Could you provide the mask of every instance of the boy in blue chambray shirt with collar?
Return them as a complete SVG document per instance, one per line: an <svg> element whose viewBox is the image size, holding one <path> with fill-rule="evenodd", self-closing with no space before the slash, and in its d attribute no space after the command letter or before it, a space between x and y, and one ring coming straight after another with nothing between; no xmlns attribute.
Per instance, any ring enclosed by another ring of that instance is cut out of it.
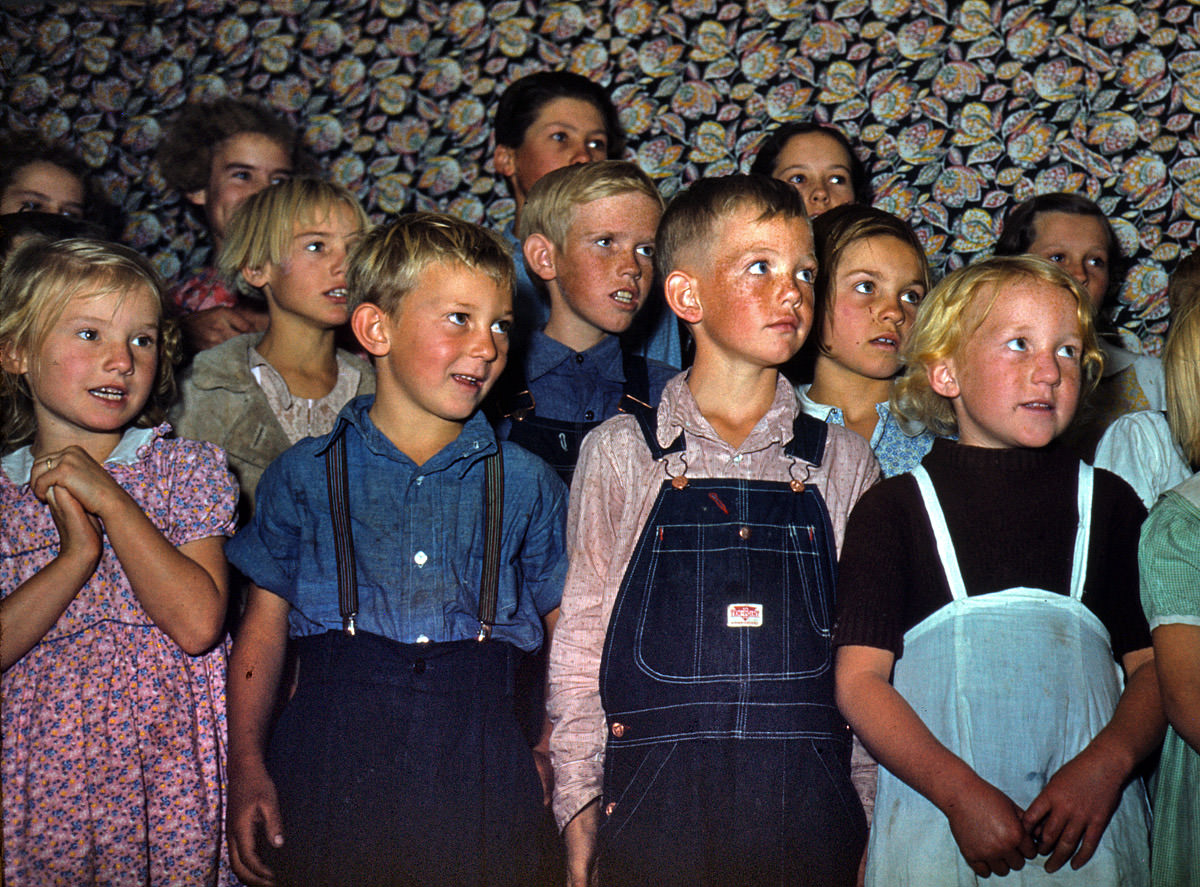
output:
<svg viewBox="0 0 1200 887"><path fill-rule="evenodd" d="M528 334L521 354L514 354L495 392L499 436L517 443L546 460L569 485L584 434L630 404L628 397L648 405L656 404L665 382L679 372L673 366L636 354L624 337L652 294L654 239L664 202L652 181L633 163L613 159L559 168L542 176L530 189L519 224L524 264L536 278L550 309L546 325Z"/></svg>
<svg viewBox="0 0 1200 887"><path fill-rule="evenodd" d="M438 883L525 884L537 865L536 830L547 788L514 719L510 684L517 651L535 652L554 625L564 576L565 487L545 464L514 445L500 445L477 408L503 368L512 313L512 263L499 236L453 217L417 212L368 234L353 250L347 274L355 336L375 360L377 393L348 403L330 435L301 441L270 466L259 484L256 516L228 546L229 559L254 583L232 654L229 688L229 845L234 870L249 884L357 884ZM289 636L299 658L297 685L273 731L269 725L281 683Z"/></svg>

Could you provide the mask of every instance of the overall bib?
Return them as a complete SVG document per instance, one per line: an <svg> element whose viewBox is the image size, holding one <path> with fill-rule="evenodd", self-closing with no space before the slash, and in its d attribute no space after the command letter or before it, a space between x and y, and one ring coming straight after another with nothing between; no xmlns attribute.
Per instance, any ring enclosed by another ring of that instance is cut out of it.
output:
<svg viewBox="0 0 1200 887"><path fill-rule="evenodd" d="M930 520L953 600L906 632L903 655L895 664L893 684L938 740L1025 810L1060 768L1079 753L1111 719L1123 688L1121 673L1113 658L1108 631L1082 601L1090 536L1093 468L1080 462L1078 489L1078 524L1069 596L1025 587L968 597L945 519L928 473L920 466L914 472ZM929 887L986 883L969 868L952 836L946 816L930 802L881 766L866 877L867 885ZM1130 782L1093 858L1077 872L1067 865L1052 875L1045 872L1043 855L1001 879L1005 885L1076 885L1135 887L1148 884L1148 808L1141 780Z"/></svg>
<svg viewBox="0 0 1200 887"><path fill-rule="evenodd" d="M792 483L728 478L694 480L670 475L667 457L677 453L687 464L684 434L664 449L657 444L655 409L635 411L649 449L668 474L648 517L614 603L598 678L608 731L604 778L604 818L599 837L599 867L602 885L852 885L865 839L865 817L849 776L850 732L835 705L830 638L837 548L821 491L798 476ZM827 425L800 413L785 452L798 472L822 459Z"/></svg>
<svg viewBox="0 0 1200 887"><path fill-rule="evenodd" d="M600 424L607 416L584 422L557 420L537 415L534 399L523 376L512 381L512 389L518 392L505 399L511 407L504 415L511 420L508 439L545 460L569 486L577 463L582 440L586 433ZM629 413L635 407L649 405L649 381L645 358L623 350L622 361L625 380L622 400L617 410ZM522 369L514 363L513 372Z"/></svg>
<svg viewBox="0 0 1200 887"><path fill-rule="evenodd" d="M517 648L488 638L495 614L501 526L502 470L498 452L487 465L486 550L480 593L480 636L473 640L408 644L356 629L357 583L353 543L350 533L343 438L339 437L327 452L327 470L337 552L340 609L346 629L294 640L299 666L296 688L272 734L266 764L277 789L285 834L285 847L267 854L281 887L402 887L443 883L479 887L527 887L538 865L536 829L543 812L541 785L529 750L513 715L512 685Z"/></svg>

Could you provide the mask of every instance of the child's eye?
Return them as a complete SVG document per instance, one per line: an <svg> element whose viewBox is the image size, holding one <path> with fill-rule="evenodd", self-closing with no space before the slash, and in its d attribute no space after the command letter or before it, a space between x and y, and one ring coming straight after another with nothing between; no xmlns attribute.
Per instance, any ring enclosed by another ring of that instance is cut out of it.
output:
<svg viewBox="0 0 1200 887"><path fill-rule="evenodd" d="M304 245L304 250L311 252L322 252L325 248L325 242L318 240L316 241L312 241Z"/></svg>
<svg viewBox="0 0 1200 887"><path fill-rule="evenodd" d="M915 305L920 303L924 295L924 293L918 290L905 290L900 297L902 302Z"/></svg>
<svg viewBox="0 0 1200 887"><path fill-rule="evenodd" d="M872 295L875 291L875 286L873 282L868 280L864 280L857 283L853 286L854 291L866 295Z"/></svg>
<svg viewBox="0 0 1200 887"><path fill-rule="evenodd" d="M1072 344L1064 344L1058 350L1058 356L1072 360L1076 360L1078 357L1078 348Z"/></svg>
<svg viewBox="0 0 1200 887"><path fill-rule="evenodd" d="M453 312L447 315L449 322L457 326L464 326L468 324L469 320L469 315L464 312Z"/></svg>
<svg viewBox="0 0 1200 887"><path fill-rule="evenodd" d="M797 273L797 278L802 282L806 284L813 284L815 280L815 270L810 268L802 269Z"/></svg>
<svg viewBox="0 0 1200 887"><path fill-rule="evenodd" d="M251 178L251 173L247 170L236 170L231 173L231 178L233 178L242 181L249 181Z"/></svg>
<svg viewBox="0 0 1200 887"><path fill-rule="evenodd" d="M829 180L831 184L842 185L847 184L847 176L840 174L835 174L831 176Z"/></svg>
<svg viewBox="0 0 1200 887"><path fill-rule="evenodd" d="M567 133L563 131L555 131L550 133L549 137L553 140L560 142L563 142L567 140Z"/></svg>
<svg viewBox="0 0 1200 887"><path fill-rule="evenodd" d="M508 334L512 324L511 320L506 319L495 321L491 326L491 331L497 334L504 335Z"/></svg>
<svg viewBox="0 0 1200 887"><path fill-rule="evenodd" d="M98 332L94 329L86 328L78 331L76 335L80 338L86 341L97 341L99 337Z"/></svg>
<svg viewBox="0 0 1200 887"><path fill-rule="evenodd" d="M143 334L136 336L131 340L134 345L138 347L147 347L151 348L156 346L156 338L150 334Z"/></svg>
<svg viewBox="0 0 1200 887"><path fill-rule="evenodd" d="M281 173L272 176L270 180L270 185L276 185L290 180L291 176L290 173Z"/></svg>
<svg viewBox="0 0 1200 887"><path fill-rule="evenodd" d="M1106 258L1097 256L1089 259L1088 262L1092 267L1101 268L1105 268L1107 264Z"/></svg>
<svg viewBox="0 0 1200 887"><path fill-rule="evenodd" d="M32 199L28 199L21 202L18 208L18 212L35 212L42 211L43 207L40 201Z"/></svg>
<svg viewBox="0 0 1200 887"><path fill-rule="evenodd" d="M637 247L636 251L639 256L652 259L655 253L655 247L651 244L645 244Z"/></svg>
<svg viewBox="0 0 1200 887"><path fill-rule="evenodd" d="M1061 253L1054 253L1045 257L1053 262L1058 263L1063 263L1065 260L1065 255Z"/></svg>
<svg viewBox="0 0 1200 887"><path fill-rule="evenodd" d="M592 139L587 142L587 147L591 150L607 153L607 139L595 138L597 139Z"/></svg>
<svg viewBox="0 0 1200 887"><path fill-rule="evenodd" d="M769 267L768 262L764 260L760 260L752 263L748 268L749 273L755 275L764 275L768 273Z"/></svg>
<svg viewBox="0 0 1200 887"><path fill-rule="evenodd" d="M603 248L610 248L613 244L613 239L610 237L601 237L596 240L595 244Z"/></svg>
<svg viewBox="0 0 1200 887"><path fill-rule="evenodd" d="M1010 350L1020 352L1026 351L1028 346L1026 338L1020 337L1019 337L1006 341L1005 346Z"/></svg>
<svg viewBox="0 0 1200 887"><path fill-rule="evenodd" d="M791 184L802 184L806 182L806 176L801 173L793 173L786 181Z"/></svg>

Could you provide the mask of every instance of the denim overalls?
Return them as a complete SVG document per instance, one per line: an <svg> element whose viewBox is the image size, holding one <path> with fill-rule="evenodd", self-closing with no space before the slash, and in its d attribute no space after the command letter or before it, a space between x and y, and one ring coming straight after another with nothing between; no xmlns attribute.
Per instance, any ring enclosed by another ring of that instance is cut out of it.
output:
<svg viewBox="0 0 1200 887"><path fill-rule="evenodd" d="M511 423L508 439L545 460L569 487L578 459L583 436L609 416L598 416L595 421L583 422L564 421L541 416L536 413L536 404L522 373L519 378L514 377L511 383L513 393L505 398L504 408ZM622 350L622 363L625 382L619 412L629 412L637 404L646 405L649 400L649 381L646 360L638 354ZM512 365L512 372L516 373L522 370L518 362Z"/></svg>
<svg viewBox="0 0 1200 887"><path fill-rule="evenodd" d="M658 445L656 409L635 411L649 449L668 475L650 512L613 607L598 680L608 728L599 857L603 885L852 885L865 841L865 817L849 777L850 733L835 704L831 644L836 551L831 521L820 490L803 480L823 456L827 425L800 413L785 452L794 462L792 483L724 478L697 480L671 475L674 466L687 464L684 434L665 448Z"/></svg>

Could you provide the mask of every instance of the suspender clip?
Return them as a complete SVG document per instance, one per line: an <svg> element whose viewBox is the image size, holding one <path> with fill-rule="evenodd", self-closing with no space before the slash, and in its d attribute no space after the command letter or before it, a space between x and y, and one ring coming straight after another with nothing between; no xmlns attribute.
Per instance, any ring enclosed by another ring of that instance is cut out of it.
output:
<svg viewBox="0 0 1200 887"><path fill-rule="evenodd" d="M349 614L343 617L343 629L345 634L349 636L355 636L356 633L355 614Z"/></svg>
<svg viewBox="0 0 1200 887"><path fill-rule="evenodd" d="M480 628L476 640L481 643L490 639L493 627L491 623L480 622Z"/></svg>

